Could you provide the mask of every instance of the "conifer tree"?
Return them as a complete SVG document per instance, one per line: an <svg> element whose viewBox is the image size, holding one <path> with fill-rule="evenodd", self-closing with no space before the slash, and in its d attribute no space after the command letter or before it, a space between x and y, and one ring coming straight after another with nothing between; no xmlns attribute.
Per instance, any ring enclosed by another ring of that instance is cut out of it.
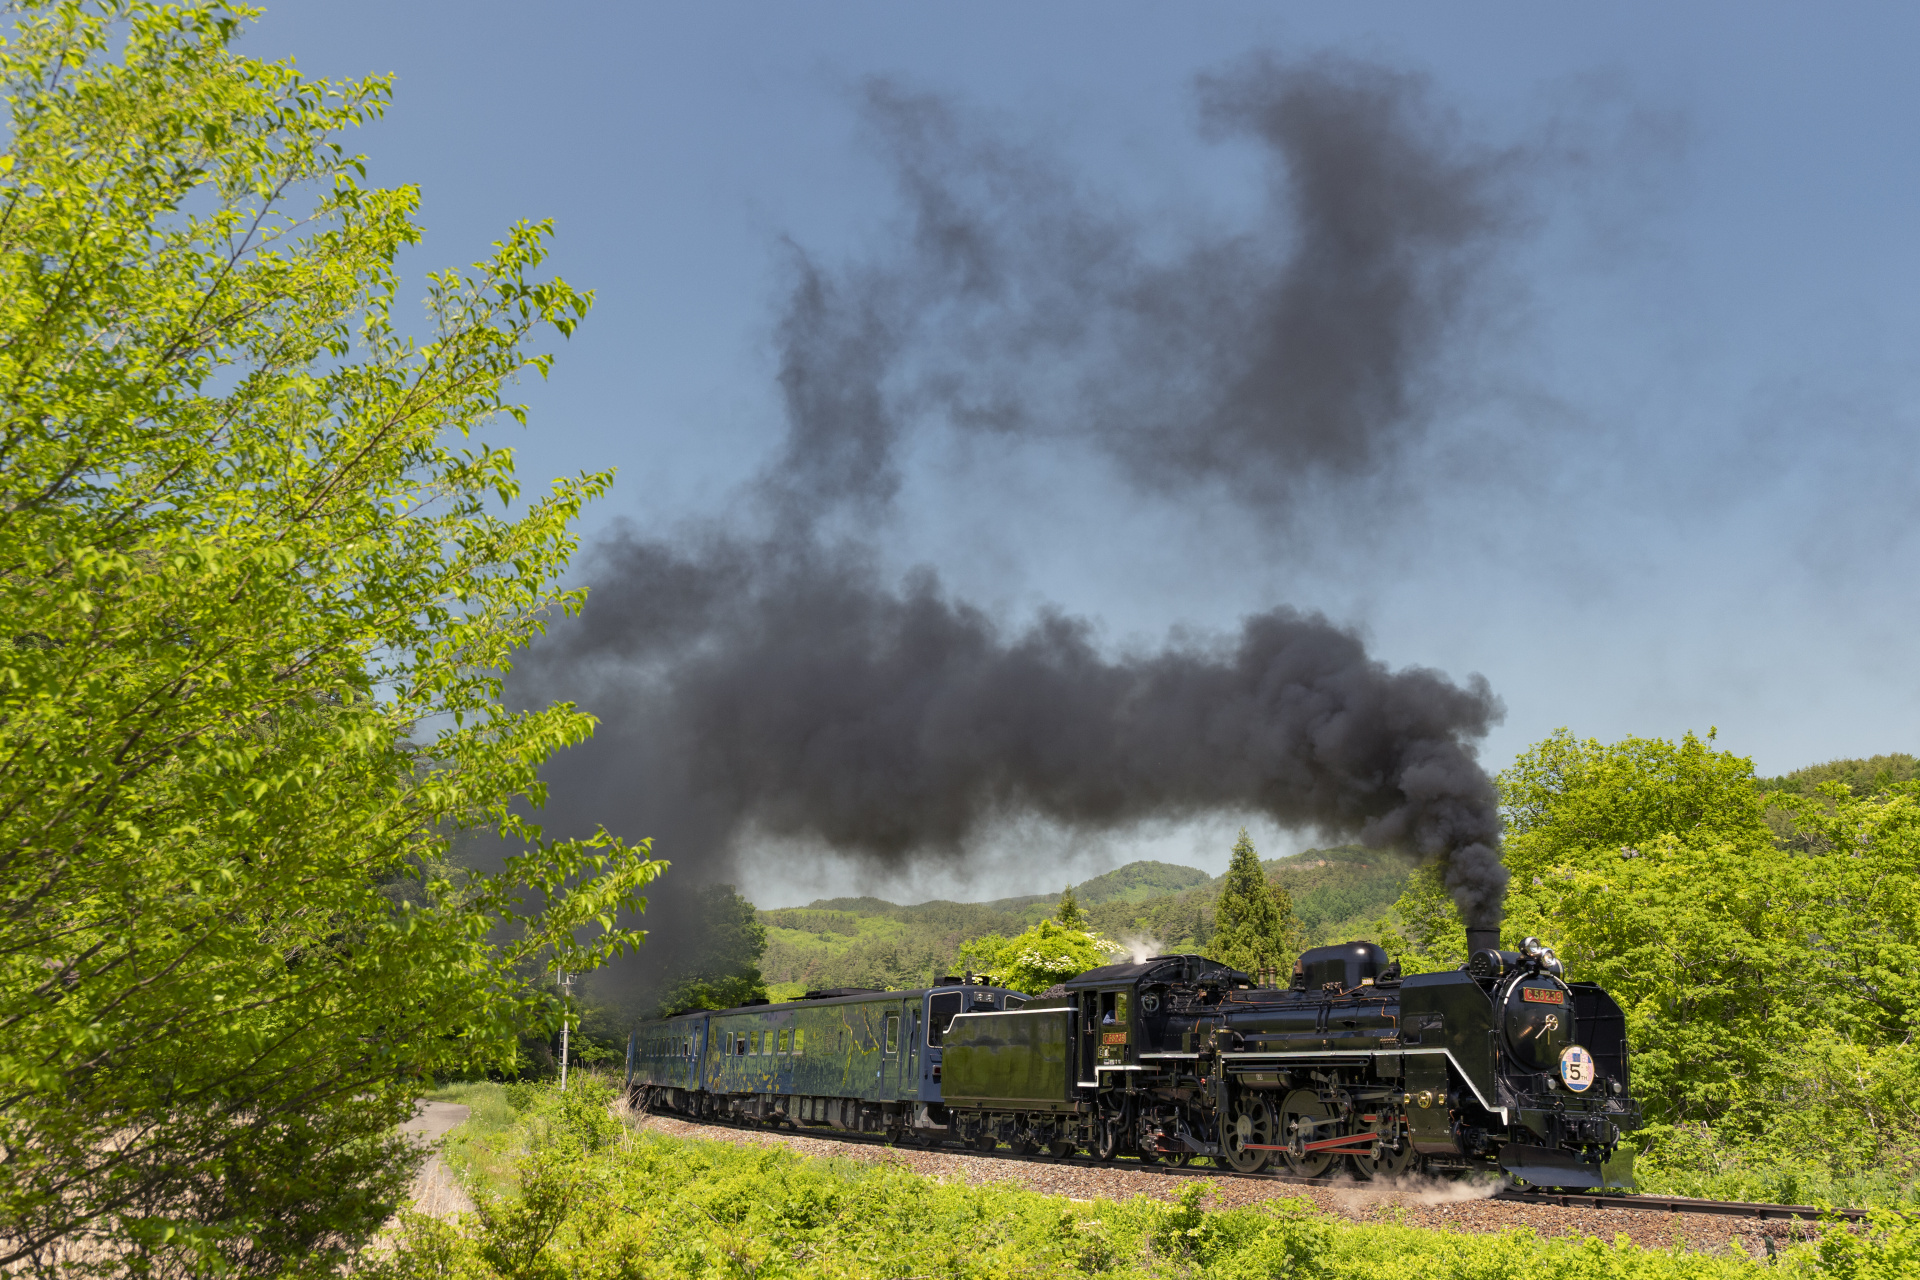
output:
<svg viewBox="0 0 1920 1280"><path fill-rule="evenodd" d="M1253 845L1244 828L1240 832L1216 910L1216 931L1208 950L1213 958L1257 976L1263 969L1287 971L1293 959L1293 922L1290 895L1268 883Z"/></svg>
<svg viewBox="0 0 1920 1280"><path fill-rule="evenodd" d="M1065 888L1053 918L1066 927L1084 930L1087 926L1087 919L1084 912L1079 908L1071 884Z"/></svg>

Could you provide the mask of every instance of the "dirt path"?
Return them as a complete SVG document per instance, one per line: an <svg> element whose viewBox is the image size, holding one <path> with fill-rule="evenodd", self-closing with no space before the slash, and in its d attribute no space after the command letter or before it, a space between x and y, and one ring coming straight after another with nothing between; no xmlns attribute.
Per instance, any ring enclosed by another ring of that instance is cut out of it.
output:
<svg viewBox="0 0 1920 1280"><path fill-rule="evenodd" d="M413 1135L424 1145L430 1144L436 1149L417 1176L410 1194L415 1210L437 1217L448 1217L455 1213L472 1211L474 1205L447 1168L438 1150L439 1140L454 1127L468 1119L471 1110L467 1105L423 1100L418 1103L414 1118L401 1126L401 1132Z"/></svg>

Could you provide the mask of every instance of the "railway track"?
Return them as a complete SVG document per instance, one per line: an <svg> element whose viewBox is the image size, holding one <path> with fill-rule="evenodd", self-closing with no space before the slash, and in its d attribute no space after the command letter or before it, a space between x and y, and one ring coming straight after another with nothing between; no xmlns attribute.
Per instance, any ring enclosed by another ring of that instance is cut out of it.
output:
<svg viewBox="0 0 1920 1280"><path fill-rule="evenodd" d="M924 1146L897 1143L884 1135L808 1128L791 1124L769 1125L699 1119L671 1112L658 1114L686 1124L712 1129L756 1133L782 1132L844 1144L970 1155L1057 1167L1114 1168L1153 1173L1174 1178L1190 1177L1221 1178L1326 1187L1330 1180L1273 1172L1244 1173L1225 1167L1200 1167L1141 1161L1136 1156L1105 1160L1083 1155L1058 1157L1047 1154L1023 1154L1004 1148L985 1153L969 1146L941 1143ZM1868 1210L1849 1208L1824 1209L1814 1206L1734 1202L1620 1192L1597 1193L1548 1191L1506 1186L1489 1198L1512 1203L1610 1209L1669 1214L1682 1213L1768 1220L1815 1220L1826 1217L1850 1221L1866 1221Z"/></svg>

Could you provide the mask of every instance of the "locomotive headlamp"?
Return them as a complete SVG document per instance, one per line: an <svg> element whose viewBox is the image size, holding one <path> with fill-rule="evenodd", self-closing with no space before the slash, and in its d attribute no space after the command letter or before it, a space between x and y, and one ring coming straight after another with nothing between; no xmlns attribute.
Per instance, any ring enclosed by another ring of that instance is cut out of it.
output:
<svg viewBox="0 0 1920 1280"><path fill-rule="evenodd" d="M1521 944L1521 950L1524 955L1530 958L1538 958L1545 949L1537 937L1528 936Z"/></svg>
<svg viewBox="0 0 1920 1280"><path fill-rule="evenodd" d="M1556 977L1564 977L1564 964L1560 961L1552 948L1544 948L1540 960L1540 966L1542 971Z"/></svg>

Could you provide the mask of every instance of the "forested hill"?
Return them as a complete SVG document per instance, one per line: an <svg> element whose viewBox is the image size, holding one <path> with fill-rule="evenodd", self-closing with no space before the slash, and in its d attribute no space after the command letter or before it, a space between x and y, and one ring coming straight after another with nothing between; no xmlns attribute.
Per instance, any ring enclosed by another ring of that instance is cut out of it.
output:
<svg viewBox="0 0 1920 1280"><path fill-rule="evenodd" d="M760 968L769 984L912 986L953 970L963 942L988 935L1013 937L1055 911L1060 894L1042 894L973 903L941 901L902 905L871 897L822 899L803 907L761 911L758 918L768 928L768 947ZM1224 879L1191 867L1141 860L1071 887L1076 899L1101 935L1120 941L1146 940L1157 950L1203 950L1213 931L1213 908ZM1393 854L1352 845L1262 862L1271 882L1290 893L1305 946L1362 935L1402 892L1411 864Z"/></svg>
<svg viewBox="0 0 1920 1280"><path fill-rule="evenodd" d="M1884 791L1890 785L1920 779L1920 759L1908 753L1894 753L1866 758L1839 759L1803 768L1779 777L1756 779L1756 786L1762 793L1779 792L1801 795L1814 795L1820 783L1843 782L1856 797L1863 797Z"/></svg>

